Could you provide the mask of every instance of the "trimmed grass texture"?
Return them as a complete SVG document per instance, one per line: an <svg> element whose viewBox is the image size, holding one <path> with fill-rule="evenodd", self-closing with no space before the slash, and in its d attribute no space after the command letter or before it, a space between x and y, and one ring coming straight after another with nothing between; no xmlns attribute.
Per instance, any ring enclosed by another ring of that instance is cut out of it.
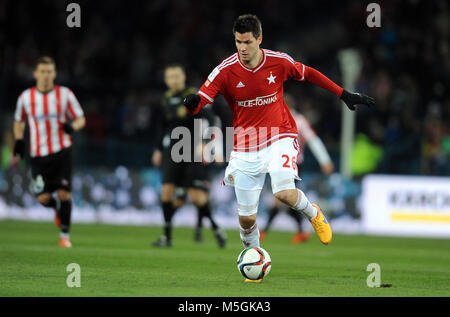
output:
<svg viewBox="0 0 450 317"><path fill-rule="evenodd" d="M369 297L386 296L450 296L450 240L440 239L430 239L335 235L331 244L323 246L315 235L310 241L297 245L290 244L292 233L270 231L261 246L268 251L272 259L271 273L260 283L245 283L236 266L236 259L243 248L237 231L227 230L228 243L225 249L219 249L210 228L204 228L204 243L195 243L193 228L173 228L173 248L156 248L149 245L160 236L162 229L158 227L117 226L94 224L73 224L71 233L72 249L62 249L58 247L58 231L53 223L12 221L0 221L0 296L90 296L101 297L105 296L222 297L244 297L365 296ZM371 272L365 271L370 262L381 265L381 284L391 284L391 287L369 288L365 282ZM69 263L78 263L81 269L81 287L69 288L65 282L70 273L66 269Z"/></svg>

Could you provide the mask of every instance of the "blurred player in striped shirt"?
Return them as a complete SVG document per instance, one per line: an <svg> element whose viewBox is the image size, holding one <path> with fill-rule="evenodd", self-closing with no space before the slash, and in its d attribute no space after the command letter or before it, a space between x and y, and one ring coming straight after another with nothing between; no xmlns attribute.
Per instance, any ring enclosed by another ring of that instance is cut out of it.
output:
<svg viewBox="0 0 450 317"><path fill-rule="evenodd" d="M60 229L59 247L72 247L69 237L72 204L71 199L71 176L72 172L71 151L72 142L71 135L74 131L80 131L85 125L85 119L83 111L77 99L71 90L67 87L55 85L54 81L56 77L56 68L54 60L50 57L44 56L37 61L33 75L36 80L36 86L27 89L21 93L17 101L14 119L14 135L15 139L14 154L24 158L26 152L24 138L25 124L27 120L29 128L29 148L32 177L32 189L40 204L55 210L55 223ZM52 194L57 191L56 200Z"/></svg>

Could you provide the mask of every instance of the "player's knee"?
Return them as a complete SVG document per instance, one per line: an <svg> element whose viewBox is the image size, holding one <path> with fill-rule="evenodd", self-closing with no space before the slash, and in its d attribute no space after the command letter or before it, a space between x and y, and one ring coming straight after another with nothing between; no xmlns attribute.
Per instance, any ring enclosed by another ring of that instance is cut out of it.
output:
<svg viewBox="0 0 450 317"><path fill-rule="evenodd" d="M51 197L51 195L47 193L43 194L42 194L38 196L37 195L37 199L41 205L46 206L49 204Z"/></svg>
<svg viewBox="0 0 450 317"><path fill-rule="evenodd" d="M239 216L239 218L240 226L244 229L248 229L252 227L255 224L256 220L256 214L248 216Z"/></svg>
<svg viewBox="0 0 450 317"><path fill-rule="evenodd" d="M199 208L203 207L207 202L207 201L203 199L197 198L198 199L193 199L192 201L195 206Z"/></svg>
<svg viewBox="0 0 450 317"><path fill-rule="evenodd" d="M59 200L63 201L70 200L71 198L71 193L65 190L58 190L57 194L59 199Z"/></svg>
<svg viewBox="0 0 450 317"><path fill-rule="evenodd" d="M175 199L173 202L173 207L177 209L185 204L185 200L179 199Z"/></svg>
<svg viewBox="0 0 450 317"><path fill-rule="evenodd" d="M274 195L279 192L287 190L295 189L296 188L295 183L295 179L298 177L294 175L292 171L276 171L270 173L272 189L272 192Z"/></svg>
<svg viewBox="0 0 450 317"><path fill-rule="evenodd" d="M161 197L160 198L162 202L168 202L172 201L173 197L173 192L167 191L161 191L161 195L160 195Z"/></svg>
<svg viewBox="0 0 450 317"><path fill-rule="evenodd" d="M274 202L274 206L279 208L283 207L283 203L278 199L275 199Z"/></svg>
<svg viewBox="0 0 450 317"><path fill-rule="evenodd" d="M283 190L274 194L277 199L282 202L289 205L294 205L297 199L298 193L297 195L297 190Z"/></svg>
<svg viewBox="0 0 450 317"><path fill-rule="evenodd" d="M204 192L200 190L197 190L193 191L189 191L192 202L198 207L201 207L205 205L207 203L208 199L208 195Z"/></svg>
<svg viewBox="0 0 450 317"><path fill-rule="evenodd" d="M162 202L168 202L172 201L174 195L175 189L174 185L170 184L163 184L161 191L160 198Z"/></svg>
<svg viewBox="0 0 450 317"><path fill-rule="evenodd" d="M274 194L277 199L282 202L286 202L289 196L288 192L285 190L278 192Z"/></svg>

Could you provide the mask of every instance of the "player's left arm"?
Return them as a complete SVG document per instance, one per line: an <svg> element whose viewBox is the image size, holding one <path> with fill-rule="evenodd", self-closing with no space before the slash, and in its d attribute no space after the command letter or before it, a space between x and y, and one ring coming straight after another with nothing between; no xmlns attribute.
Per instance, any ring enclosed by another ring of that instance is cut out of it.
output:
<svg viewBox="0 0 450 317"><path fill-rule="evenodd" d="M25 144L24 140L25 122L26 114L22 94L18 97L14 118L13 133L15 141L14 148L13 152L14 156L19 155L19 157L23 158L25 154Z"/></svg>
<svg viewBox="0 0 450 317"><path fill-rule="evenodd" d="M83 116L81 117L79 117L75 118L71 123L67 122L63 124L63 129L67 134L71 134L84 128L86 123L85 117Z"/></svg>
<svg viewBox="0 0 450 317"><path fill-rule="evenodd" d="M86 121L85 117L83 116L84 117L75 118L77 119L73 120L71 124L70 124L74 131L78 131L84 128L85 127Z"/></svg>
<svg viewBox="0 0 450 317"><path fill-rule="evenodd" d="M313 84L329 91L341 98L350 110L355 111L355 105L361 104L366 105L370 107L375 105L375 101L372 97L359 93L352 93L347 91L341 87L336 84L326 76L314 68L310 67L298 62L294 62L290 67L289 72L289 76L301 81L305 80Z"/></svg>
<svg viewBox="0 0 450 317"><path fill-rule="evenodd" d="M311 67L305 66L305 76L306 80L320 87L328 90L334 93L341 98L350 110L355 111L355 105L360 104L366 105L370 107L375 105L375 102L373 98L363 94L359 93L352 93L347 91L341 87L337 85L327 77L320 72L315 69Z"/></svg>
<svg viewBox="0 0 450 317"><path fill-rule="evenodd" d="M80 104L75 96L71 90L68 91L67 109L69 116L73 119L72 122L67 122L63 124L63 129L67 134L71 134L84 128L86 124L86 120L82 109Z"/></svg>

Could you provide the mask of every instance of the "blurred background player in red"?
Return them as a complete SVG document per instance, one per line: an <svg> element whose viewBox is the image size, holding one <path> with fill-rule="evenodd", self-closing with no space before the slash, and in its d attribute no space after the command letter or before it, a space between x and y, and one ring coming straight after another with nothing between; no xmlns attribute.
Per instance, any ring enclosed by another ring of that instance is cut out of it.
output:
<svg viewBox="0 0 450 317"><path fill-rule="evenodd" d="M304 146L306 143L318 162L323 173L327 176L334 172L334 165L322 141L311 126L311 124L306 117L296 110L295 105L295 100L293 96L285 92L284 98L295 121L299 132L298 135L298 140L300 147L299 156L297 160L298 169L300 172L300 165L303 161L304 157ZM268 220L263 230L260 230L260 240L264 241L274 219L280 211L286 210L289 215L296 221L297 227L297 231L294 235L291 240L292 243L297 244L306 241L310 239L311 233L303 232L302 223L304 218L301 214L282 203L277 199L275 199L273 207L269 211Z"/></svg>
<svg viewBox="0 0 450 317"><path fill-rule="evenodd" d="M29 148L32 177L32 190L41 205L55 210L55 224L61 229L59 243L60 247L68 248L72 246L69 235L72 205L71 196L72 158L71 148L72 144L71 134L82 129L85 125L85 119L83 111L76 97L69 88L53 84L57 74L54 60L50 57L45 56L38 59L33 75L37 85L22 92L18 98L15 113L13 131L15 140L14 153L24 159L25 153L25 143L24 139L25 121L28 121L30 147ZM56 199L51 195L56 191L58 193Z"/></svg>

